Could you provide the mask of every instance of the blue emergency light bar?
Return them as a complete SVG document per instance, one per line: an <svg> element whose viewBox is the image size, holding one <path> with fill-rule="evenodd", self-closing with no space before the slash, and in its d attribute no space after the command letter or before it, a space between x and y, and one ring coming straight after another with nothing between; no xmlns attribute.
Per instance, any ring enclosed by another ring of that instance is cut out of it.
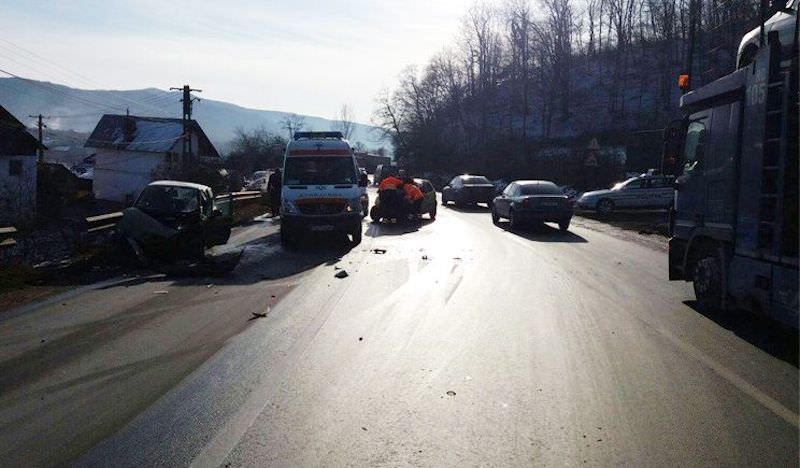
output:
<svg viewBox="0 0 800 468"><path fill-rule="evenodd" d="M330 139L334 139L343 140L344 138L343 134L338 131L328 131L324 132L294 132L294 140L307 140Z"/></svg>

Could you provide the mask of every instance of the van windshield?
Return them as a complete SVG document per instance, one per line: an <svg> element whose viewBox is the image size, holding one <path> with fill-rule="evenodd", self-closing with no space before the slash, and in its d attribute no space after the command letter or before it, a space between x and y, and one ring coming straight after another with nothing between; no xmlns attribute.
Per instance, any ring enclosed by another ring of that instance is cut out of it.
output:
<svg viewBox="0 0 800 468"><path fill-rule="evenodd" d="M301 185L322 184L326 185L341 184L356 184L358 181L355 166L351 157L345 157L318 156L320 157L291 157L286 159L284 174L284 185Z"/></svg>

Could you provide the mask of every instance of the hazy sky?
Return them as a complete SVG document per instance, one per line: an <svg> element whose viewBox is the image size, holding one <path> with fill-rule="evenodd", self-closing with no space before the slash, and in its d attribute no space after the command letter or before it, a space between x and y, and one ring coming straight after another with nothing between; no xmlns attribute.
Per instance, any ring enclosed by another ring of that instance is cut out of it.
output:
<svg viewBox="0 0 800 468"><path fill-rule="evenodd" d="M422 63L457 37L461 17L466 13L473 0L363 0L318 2L306 0L221 0L209 1L133 0L82 0L78 1L0 0L0 67L19 75L83 88L108 89L165 88L187 84L203 90L202 97L223 100L251 108L286 111L333 118L343 103L351 105L359 122L369 123L378 90L395 85L397 75L406 65ZM64 67L59 67L32 60L3 38Z"/></svg>

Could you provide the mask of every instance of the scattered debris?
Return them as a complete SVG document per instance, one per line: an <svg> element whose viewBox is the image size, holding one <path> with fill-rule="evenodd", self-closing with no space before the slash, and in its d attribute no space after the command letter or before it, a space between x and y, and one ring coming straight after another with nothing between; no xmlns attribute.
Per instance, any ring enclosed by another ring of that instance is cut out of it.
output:
<svg viewBox="0 0 800 468"><path fill-rule="evenodd" d="M358 340L359 341L363 341L363 337L359 337Z"/></svg>
<svg viewBox="0 0 800 468"><path fill-rule="evenodd" d="M168 294L168 291L166 290L157 290L153 292L153 293L157 295L164 295Z"/></svg>
<svg viewBox="0 0 800 468"><path fill-rule="evenodd" d="M462 260L462 258L460 257L453 257L453 260Z"/></svg>
<svg viewBox="0 0 800 468"><path fill-rule="evenodd" d="M272 296L271 294L271 298L276 298L277 296L273 294Z"/></svg>
<svg viewBox="0 0 800 468"><path fill-rule="evenodd" d="M342 267L334 266L334 270L337 271L342 269L340 268Z"/></svg>
<svg viewBox="0 0 800 468"><path fill-rule="evenodd" d="M210 288L214 286L213 284L208 284L207 283L206 288Z"/></svg>
<svg viewBox="0 0 800 468"><path fill-rule="evenodd" d="M45 339L41 339L40 342L41 343L45 343L46 340Z"/></svg>
<svg viewBox="0 0 800 468"><path fill-rule="evenodd" d="M349 276L349 274L345 271L347 270L339 270L334 276L337 278L345 278Z"/></svg>
<svg viewBox="0 0 800 468"><path fill-rule="evenodd" d="M388 251L385 249L376 248L371 250L375 254L384 254Z"/></svg>
<svg viewBox="0 0 800 468"><path fill-rule="evenodd" d="M422 258L422 260L428 260L428 256L427 255L423 255Z"/></svg>
<svg viewBox="0 0 800 468"><path fill-rule="evenodd" d="M251 312L252 316L251 320L259 318L265 318L267 315L267 313L263 313Z"/></svg>
<svg viewBox="0 0 800 468"><path fill-rule="evenodd" d="M448 390L446 393L447 395L452 397L456 396L456 392L451 390Z"/></svg>
<svg viewBox="0 0 800 468"><path fill-rule="evenodd" d="M361 428L363 431L367 431L367 428L362 426Z"/></svg>

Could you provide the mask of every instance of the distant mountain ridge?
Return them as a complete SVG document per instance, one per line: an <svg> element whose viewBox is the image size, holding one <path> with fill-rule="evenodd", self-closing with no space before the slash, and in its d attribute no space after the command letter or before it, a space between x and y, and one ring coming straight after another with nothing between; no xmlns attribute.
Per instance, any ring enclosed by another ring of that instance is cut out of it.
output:
<svg viewBox="0 0 800 468"><path fill-rule="evenodd" d="M45 121L50 129L71 130L83 133L90 133L104 113L124 114L127 110L133 115L181 118L181 92L150 88L135 90L88 90L73 88L53 83L11 78L0 78L0 104L22 121L30 125L29 115L43 114L51 117ZM293 113L278 111L251 109L222 101L204 99L194 105L192 114L221 153L226 153L237 128L248 130L263 127L276 134L288 136L286 130L281 127L280 121ZM351 143L361 142L368 148L386 147L391 151L391 143L382 140L382 133L376 127L355 123ZM305 130L329 131L335 122L330 119L302 115L305 119Z"/></svg>

